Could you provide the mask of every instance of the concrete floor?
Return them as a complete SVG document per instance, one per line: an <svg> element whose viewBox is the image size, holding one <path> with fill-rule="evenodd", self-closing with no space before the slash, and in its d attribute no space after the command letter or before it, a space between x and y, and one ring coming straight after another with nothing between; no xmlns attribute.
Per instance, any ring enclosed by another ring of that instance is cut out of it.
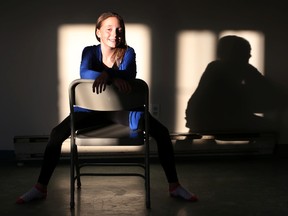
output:
<svg viewBox="0 0 288 216"><path fill-rule="evenodd" d="M82 189L75 193L76 204L74 210L70 210L69 173L69 162L61 161L54 174L49 187L47 199L23 205L15 205L15 199L34 184L39 172L40 166L40 161L23 163L20 167L16 162L6 161L0 163L1 176L0 181L1 192L0 197L0 216L19 216L23 215L36 216L81 216L95 215L102 216L198 216L282 216L288 215L288 158L272 156L242 156L226 157L202 157L181 159L177 157L177 168L182 184L198 195L200 200L196 203L189 203L168 196L166 180L163 172L157 161L152 161L151 168L151 210L146 210L145 203L143 179L135 177L82 177Z"/></svg>

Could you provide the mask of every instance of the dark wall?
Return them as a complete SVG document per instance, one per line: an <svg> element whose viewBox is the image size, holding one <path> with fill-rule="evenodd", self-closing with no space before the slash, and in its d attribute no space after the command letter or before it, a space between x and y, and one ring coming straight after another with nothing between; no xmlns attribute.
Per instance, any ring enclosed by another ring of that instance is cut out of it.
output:
<svg viewBox="0 0 288 216"><path fill-rule="evenodd" d="M158 0L150 1L119 0L91 1L86 0L80 1L39 1L33 0L27 1L13 1L0 2L0 44L1 49L0 58L0 69L2 75L0 85L2 96L1 110L2 116L0 126L2 133L0 144L0 149L13 149L13 135L36 135L49 134L52 127L58 123L57 64L57 29L59 25L73 23L94 23L99 14L104 11L111 10L119 12L124 18L126 22L143 23L151 27L152 31L152 71L153 77L151 87L153 100L165 107L160 120L173 131L174 119L170 117L174 112L175 43L175 33L182 29L219 31L229 29L235 29L258 30L263 32L265 36L265 69L267 76L281 86L285 86L288 80L286 58L286 52L288 48L286 37L288 30L285 26L285 21L287 17L282 1L217 1L208 0L196 1L188 1L179 0L172 3ZM288 139L283 131L281 143L288 143ZM286 123L282 130L287 131ZM287 119L283 118L287 124Z"/></svg>

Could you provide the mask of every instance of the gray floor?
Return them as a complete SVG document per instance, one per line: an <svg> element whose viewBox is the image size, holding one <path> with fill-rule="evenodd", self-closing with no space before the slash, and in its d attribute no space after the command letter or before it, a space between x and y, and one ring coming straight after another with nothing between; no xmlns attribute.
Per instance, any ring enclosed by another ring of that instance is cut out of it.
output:
<svg viewBox="0 0 288 216"><path fill-rule="evenodd" d="M1 172L0 185L1 189L0 198L1 203L0 216L20 215L39 216L51 215L64 216L73 215L126 216L130 215L141 216L147 215L160 216L250 216L283 216L288 215L288 158L272 156L238 157L202 157L185 159L177 158L177 168L182 184L198 195L201 200L195 204L168 197L167 186L162 169L156 160L151 165L151 197L152 205L150 211L145 208L144 199L143 180L136 177L83 177L81 191L76 191L76 205L74 210L70 211L69 200L69 162L62 161L57 168L51 182L47 199L23 205L15 204L16 197L24 192L34 184L40 168L40 162L25 163L20 166L13 162L3 161L0 166Z"/></svg>

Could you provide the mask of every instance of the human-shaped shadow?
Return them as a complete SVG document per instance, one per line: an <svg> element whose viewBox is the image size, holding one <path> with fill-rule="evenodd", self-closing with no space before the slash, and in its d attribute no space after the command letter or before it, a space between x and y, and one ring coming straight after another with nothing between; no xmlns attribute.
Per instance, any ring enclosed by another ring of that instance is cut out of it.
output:
<svg viewBox="0 0 288 216"><path fill-rule="evenodd" d="M284 108L282 91L275 86L273 82L265 77L253 66L249 62L251 55L251 47L249 42L244 38L234 35L228 35L219 39L217 46L217 59L209 63L206 68L195 91L188 102L186 112L186 126L190 132L207 132L236 131L245 132L271 130L277 130L280 125L281 118L279 116L281 112Z"/></svg>

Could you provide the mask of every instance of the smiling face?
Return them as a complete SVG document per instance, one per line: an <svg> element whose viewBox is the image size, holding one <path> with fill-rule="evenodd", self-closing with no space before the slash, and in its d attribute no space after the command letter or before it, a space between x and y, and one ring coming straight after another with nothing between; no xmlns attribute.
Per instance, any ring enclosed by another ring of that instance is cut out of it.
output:
<svg viewBox="0 0 288 216"><path fill-rule="evenodd" d="M116 17L108 17L108 18L102 21L101 24L100 28L97 28L96 31L96 35L100 42L102 46L106 46L108 48L115 48L119 46L123 39L123 29L118 18Z"/></svg>

